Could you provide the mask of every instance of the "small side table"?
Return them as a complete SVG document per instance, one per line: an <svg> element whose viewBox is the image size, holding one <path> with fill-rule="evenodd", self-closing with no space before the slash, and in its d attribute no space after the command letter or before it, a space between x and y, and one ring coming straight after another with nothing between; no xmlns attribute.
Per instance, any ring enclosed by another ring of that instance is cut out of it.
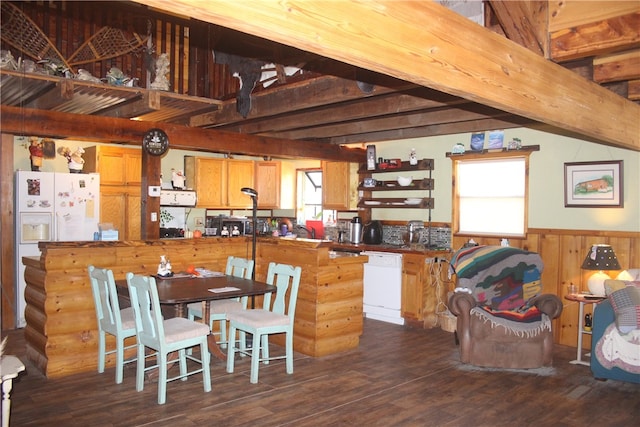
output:
<svg viewBox="0 0 640 427"><path fill-rule="evenodd" d="M590 362L582 360L582 348L583 334L591 335L593 332L584 330L584 308L585 304L594 304L606 299L606 297L602 297L584 294L568 294L564 298L570 301L579 302L578 326L577 358L568 363L590 366ZM591 354L592 353L588 352L583 355L590 358Z"/></svg>
<svg viewBox="0 0 640 427"><path fill-rule="evenodd" d="M9 427L10 408L11 404L10 399L10 393L12 389L12 380L17 377L19 373L25 370L25 366L17 357L10 355L1 356L0 361L0 371L2 387L2 427Z"/></svg>

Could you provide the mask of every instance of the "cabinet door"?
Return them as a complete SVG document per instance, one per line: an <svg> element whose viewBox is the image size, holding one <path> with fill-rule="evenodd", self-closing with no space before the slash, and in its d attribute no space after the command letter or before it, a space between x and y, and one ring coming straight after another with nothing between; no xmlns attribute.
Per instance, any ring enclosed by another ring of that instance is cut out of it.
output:
<svg viewBox="0 0 640 427"><path fill-rule="evenodd" d="M349 193L350 189L349 180L350 165L348 162L322 161L323 176L322 192L323 200L323 209L330 209L345 210L349 209Z"/></svg>
<svg viewBox="0 0 640 427"><path fill-rule="evenodd" d="M246 195L241 192L241 188L245 187L254 188L254 161L230 160L227 163L227 207L237 207L244 208L252 206L252 202L249 196Z"/></svg>
<svg viewBox="0 0 640 427"><path fill-rule="evenodd" d="M281 167L281 163L277 161L260 161L255 163L255 188L258 193L258 208L275 209L279 208L280 204Z"/></svg>
<svg viewBox="0 0 640 427"><path fill-rule="evenodd" d="M425 257L421 255L403 254L403 260L402 283L402 296L401 307L402 317L408 320L422 320L423 316L423 268Z"/></svg>
<svg viewBox="0 0 640 427"><path fill-rule="evenodd" d="M124 162L125 184L128 185L141 185L142 179L142 154L140 150L134 149L127 149L124 155Z"/></svg>
<svg viewBox="0 0 640 427"><path fill-rule="evenodd" d="M126 199L126 195L123 191L113 192L101 192L100 210L100 223L111 223L115 229L119 230L119 239L123 241L124 237L120 234L125 232L125 221L127 208Z"/></svg>
<svg viewBox="0 0 640 427"><path fill-rule="evenodd" d="M124 153L120 150L112 150L102 146L97 155L98 155L97 167L96 171L100 173L101 186L106 185L125 185L125 172Z"/></svg>
<svg viewBox="0 0 640 427"><path fill-rule="evenodd" d="M126 211L127 213L125 221L125 236L120 238L124 240L141 240L141 211L142 207L141 202L141 197L138 191L138 194L130 193L126 195Z"/></svg>
<svg viewBox="0 0 640 427"><path fill-rule="evenodd" d="M194 187L197 193L198 200L196 204L200 207L226 207L226 199L224 191L226 187L226 162L224 159L210 158L195 158ZM188 179L187 186L192 185Z"/></svg>

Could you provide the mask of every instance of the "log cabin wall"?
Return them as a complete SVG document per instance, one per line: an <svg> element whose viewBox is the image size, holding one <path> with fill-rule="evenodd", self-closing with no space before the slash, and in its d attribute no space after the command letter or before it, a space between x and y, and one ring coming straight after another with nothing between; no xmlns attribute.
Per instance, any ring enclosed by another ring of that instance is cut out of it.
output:
<svg viewBox="0 0 640 427"><path fill-rule="evenodd" d="M555 294L562 299L564 308L560 317L554 321L554 341L559 344L577 347L577 336L579 324L584 319L578 319L578 303L569 301L564 298L568 293L568 285L574 283L580 292L587 290L587 279L593 272L580 269L589 248L596 243L609 244L613 247L622 269L640 268L640 232L627 232L583 230L537 229L529 228L526 239L510 239L511 246L539 253L544 261L544 270L542 274L543 292ZM479 245L500 245L500 239L473 237ZM470 237L459 237L453 236L452 247L456 249L462 247ZM591 336L586 334L583 338L583 348L591 348ZM613 278L620 272L611 270L608 274ZM593 308L587 304L584 312L590 312Z"/></svg>

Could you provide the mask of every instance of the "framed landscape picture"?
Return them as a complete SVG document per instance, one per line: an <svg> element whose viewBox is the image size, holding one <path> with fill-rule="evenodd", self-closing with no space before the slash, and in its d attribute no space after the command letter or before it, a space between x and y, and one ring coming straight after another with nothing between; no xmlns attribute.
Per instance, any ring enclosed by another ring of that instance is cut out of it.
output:
<svg viewBox="0 0 640 427"><path fill-rule="evenodd" d="M564 177L565 181L565 207L623 207L623 160L616 161L584 162L565 163Z"/></svg>

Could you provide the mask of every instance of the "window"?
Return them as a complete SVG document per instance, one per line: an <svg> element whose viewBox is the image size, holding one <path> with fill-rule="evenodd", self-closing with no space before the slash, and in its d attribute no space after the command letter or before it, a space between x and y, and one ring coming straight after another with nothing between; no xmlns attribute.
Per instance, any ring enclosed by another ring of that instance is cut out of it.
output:
<svg viewBox="0 0 640 427"><path fill-rule="evenodd" d="M324 210L322 204L322 169L310 169L302 170L297 170L297 195L296 199L297 211L296 215L298 223L304 224L308 220L321 220L325 223L335 217L335 211L329 210Z"/></svg>
<svg viewBox="0 0 640 427"><path fill-rule="evenodd" d="M453 172L454 184L453 188L454 232L461 235L477 235L501 237L524 237L527 229L528 183L528 157L502 155L491 157L486 156L454 159Z"/></svg>

